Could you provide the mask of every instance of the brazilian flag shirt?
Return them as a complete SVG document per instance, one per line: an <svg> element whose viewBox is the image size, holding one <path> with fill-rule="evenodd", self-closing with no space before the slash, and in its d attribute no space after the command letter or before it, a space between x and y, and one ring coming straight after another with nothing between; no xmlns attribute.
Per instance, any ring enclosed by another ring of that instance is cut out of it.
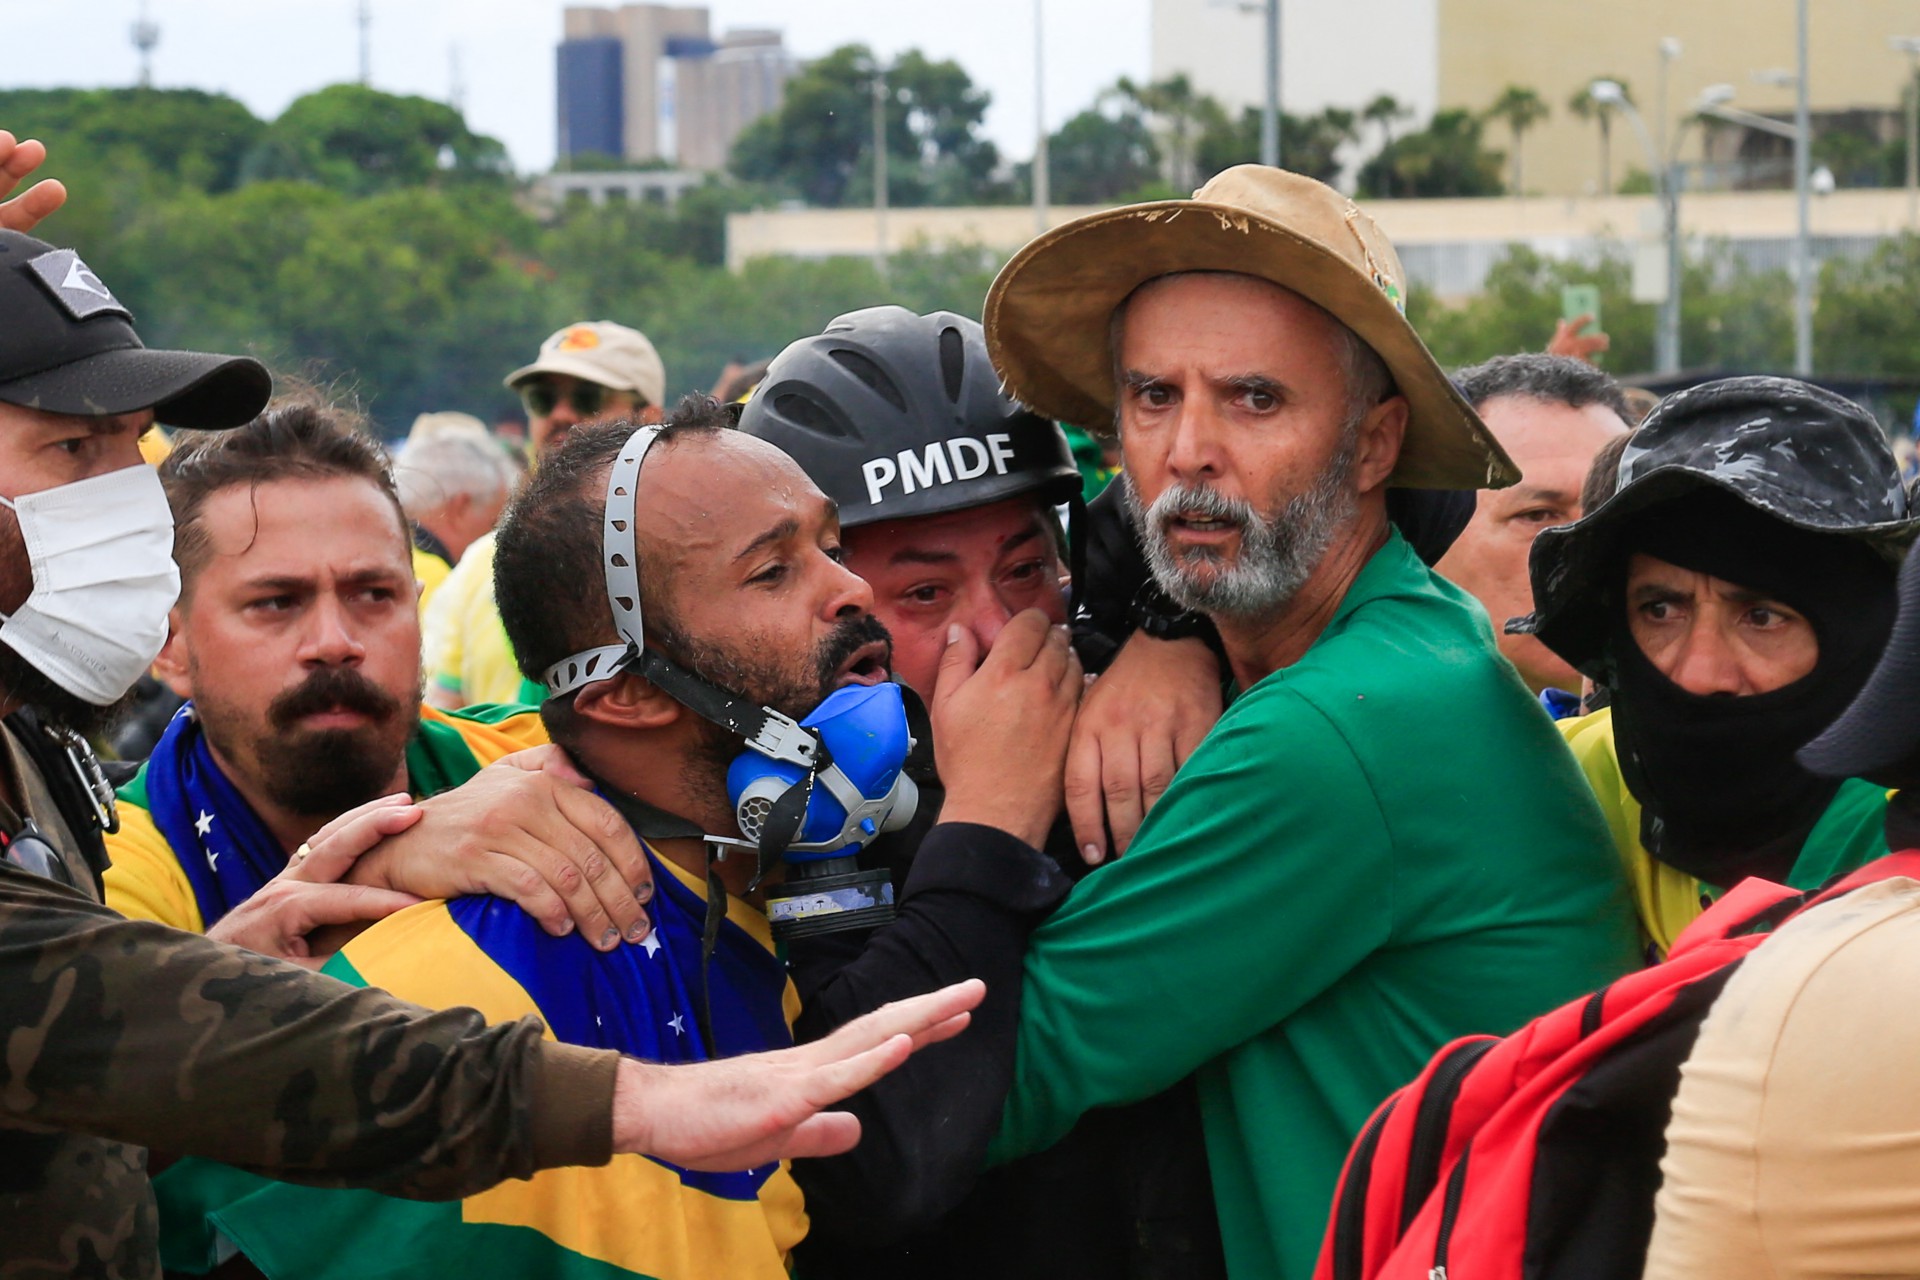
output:
<svg viewBox="0 0 1920 1280"><path fill-rule="evenodd" d="M118 793L121 829L105 837L111 865L105 876L107 905L124 915L200 934L284 868L288 856L211 756L191 703L177 713L148 762ZM419 723L405 754L409 791L420 799L454 788L506 754L550 740L536 710L528 706L478 706L450 713L422 704Z"/></svg>
<svg viewBox="0 0 1920 1280"><path fill-rule="evenodd" d="M470 1280L533 1276L580 1280L635 1276L682 1280L786 1276L786 1256L806 1230L801 1194L781 1163L724 1175L691 1172L649 1157L623 1154L604 1167L553 1169L453 1203L422 1203L357 1191L320 1190L273 1182L205 1161L181 1161L157 1178L167 1266L202 1272L237 1249L273 1280L363 1280L434 1275ZM701 1024L704 883L648 850L657 889L649 909L656 927L646 942L601 954L574 933L555 939L513 905L487 896L420 904L376 924L331 960L327 972L430 1007L472 1006L494 1023L536 1013L560 1041L621 1051L654 1062L687 1063L789 1046L796 1000L762 914L732 898L708 972L714 1043L707 1043Z"/></svg>

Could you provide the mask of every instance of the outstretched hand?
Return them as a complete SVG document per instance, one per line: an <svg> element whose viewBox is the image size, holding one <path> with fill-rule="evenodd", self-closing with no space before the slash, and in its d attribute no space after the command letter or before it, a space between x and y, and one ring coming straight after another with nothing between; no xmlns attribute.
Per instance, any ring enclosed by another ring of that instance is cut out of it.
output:
<svg viewBox="0 0 1920 1280"><path fill-rule="evenodd" d="M1606 352L1610 347L1610 337L1597 329L1590 333L1582 332L1596 320L1590 312L1576 317L1557 321L1555 332L1546 347L1546 354L1574 358L1593 364L1595 355Z"/></svg>
<svg viewBox="0 0 1920 1280"><path fill-rule="evenodd" d="M795 1048L698 1064L665 1066L622 1060L614 1101L614 1148L617 1153L645 1153L689 1169L722 1172L740 1171L784 1159L832 1156L853 1148L860 1136L860 1121L850 1114L822 1109L867 1087L903 1063L914 1051L961 1033L985 993L985 984L975 978L884 1007L847 1024L828 1037Z"/></svg>
<svg viewBox="0 0 1920 1280"><path fill-rule="evenodd" d="M45 159L46 147L36 140L17 141L11 132L0 130L0 230L30 232L43 220L61 207L68 196L64 185L57 180L47 179L35 184L18 196L8 198L17 186L31 175Z"/></svg>

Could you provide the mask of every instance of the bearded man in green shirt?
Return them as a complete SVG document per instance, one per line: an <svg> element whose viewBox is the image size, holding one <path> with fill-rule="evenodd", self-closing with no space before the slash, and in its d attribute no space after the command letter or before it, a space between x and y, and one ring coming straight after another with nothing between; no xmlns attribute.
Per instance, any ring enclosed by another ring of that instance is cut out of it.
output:
<svg viewBox="0 0 1920 1280"><path fill-rule="evenodd" d="M1193 198L1096 213L1039 237L1002 270L985 305L989 348L1013 395L1043 415L1120 435L1130 508L1167 604L1204 614L1217 628L1239 695L1154 806L1124 858L1092 873L1034 937L1027 964L1015 1076L994 1153L1003 1160L1049 1145L1084 1111L1150 1096L1197 1069L1211 1171L1230 1271L1240 1277L1309 1276L1346 1149L1372 1109L1454 1036L1508 1030L1631 969L1636 959L1631 911L1601 815L1558 734L1496 646L1487 617L1470 596L1433 575L1387 523L1386 487L1478 488L1512 484L1519 474L1404 320L1404 274L1390 242L1352 203L1319 182L1251 165L1220 174Z"/></svg>

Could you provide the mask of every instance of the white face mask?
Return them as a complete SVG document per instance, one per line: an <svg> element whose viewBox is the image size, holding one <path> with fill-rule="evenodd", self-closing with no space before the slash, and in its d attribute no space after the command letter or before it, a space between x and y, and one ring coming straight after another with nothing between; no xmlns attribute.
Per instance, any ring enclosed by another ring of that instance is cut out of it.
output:
<svg viewBox="0 0 1920 1280"><path fill-rule="evenodd" d="M180 576L172 556L174 520L156 471L142 464L9 500L0 496L0 504L15 510L31 566L32 589L28 598L11 616L0 614L0 641L51 680L88 703L104 707L124 695L149 668L168 638L168 613L179 596Z"/></svg>

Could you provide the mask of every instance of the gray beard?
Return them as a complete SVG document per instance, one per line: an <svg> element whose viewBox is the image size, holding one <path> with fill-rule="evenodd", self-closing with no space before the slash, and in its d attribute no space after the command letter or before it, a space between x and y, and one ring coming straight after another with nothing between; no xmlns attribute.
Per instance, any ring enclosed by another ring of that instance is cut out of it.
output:
<svg viewBox="0 0 1920 1280"><path fill-rule="evenodd" d="M1162 590L1185 609L1227 619L1255 619L1283 612L1316 570L1337 537L1354 520L1359 504L1350 483L1357 450L1357 433L1348 432L1335 456L1305 491L1289 499L1275 516L1268 518L1244 500L1229 499L1207 486L1176 484L1161 494L1150 507L1143 504L1129 474L1122 473L1123 499L1140 535L1153 577ZM1229 560L1213 547L1199 547L1176 551L1168 539L1168 522L1180 515L1221 519L1237 524L1241 537L1238 554Z"/></svg>

